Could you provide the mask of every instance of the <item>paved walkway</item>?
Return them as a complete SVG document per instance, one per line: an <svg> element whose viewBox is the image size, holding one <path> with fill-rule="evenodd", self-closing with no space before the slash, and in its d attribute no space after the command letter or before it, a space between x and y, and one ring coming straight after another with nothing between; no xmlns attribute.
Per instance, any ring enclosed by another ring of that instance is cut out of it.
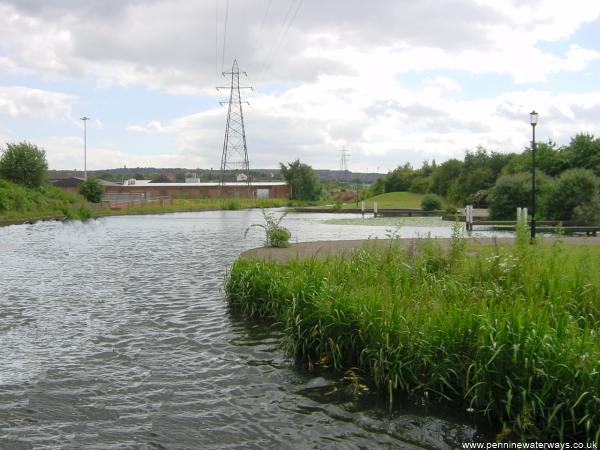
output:
<svg viewBox="0 0 600 450"><path fill-rule="evenodd" d="M376 248L385 248L392 245L392 241L387 239L372 239L370 240L345 240L308 242L293 244L287 248L270 248L264 247L252 249L242 253L239 258L255 258L274 261L285 261L293 259L307 259L311 258L324 259L330 256L340 255L349 257L354 250L368 246ZM513 243L515 238L468 238L468 245L492 245L496 242L504 245ZM567 245L600 245L600 237L563 237L562 241ZM404 248L416 247L420 239L416 238L394 239L394 245ZM557 241L558 237L545 237L542 242L546 245L550 245ZM438 238L444 245L448 245L451 240L446 238Z"/></svg>

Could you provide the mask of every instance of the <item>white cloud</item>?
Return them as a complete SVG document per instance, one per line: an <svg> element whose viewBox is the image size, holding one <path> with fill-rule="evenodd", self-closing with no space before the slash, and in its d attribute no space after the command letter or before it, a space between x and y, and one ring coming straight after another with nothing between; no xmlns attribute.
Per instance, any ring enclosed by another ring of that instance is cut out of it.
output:
<svg viewBox="0 0 600 450"><path fill-rule="evenodd" d="M366 165L387 170L407 161L418 167L423 160L435 158L439 161L454 157L462 158L465 149L473 149L480 145L493 150L504 152L521 151L530 141L529 112L534 104L541 116L537 134L540 140L552 139L566 144L570 137L583 130L599 134L600 91L581 94L554 94L538 90L512 91L491 98L468 100L444 98L444 90L433 89L426 83L422 90L410 91L395 88L369 96L358 90L348 97L327 94L328 82L322 86L318 84L298 86L275 97L263 96L256 98L245 112L249 156L253 167L273 167L279 162L286 162L299 158L317 167L338 168L340 149L345 146L353 148L349 166L352 170L365 170ZM219 167L226 112L222 109L214 109L201 113L182 117L160 126L160 131L175 135L178 152L203 159L210 167ZM308 102L298 103L300 98L311 98Z"/></svg>
<svg viewBox="0 0 600 450"><path fill-rule="evenodd" d="M305 2L291 27L287 28L284 21L287 5L275 3L266 17L264 1L231 2L225 57L226 67L236 55L254 80L299 80L309 82L324 74L338 74L350 70L383 70L394 73L432 69L458 69L478 73L497 72L510 74L519 81L539 80L556 71L583 69L600 55L591 49L573 48L561 56L538 50L537 43L568 37L582 24L600 16L599 3L580 0L565 2L558 0L546 1L540 6L531 3L514 5L510 0L488 1L455 0L441 3L428 0L411 3L383 0L375 6L359 0L318 3ZM215 21L215 3L177 0L103 2L88 0L73 8L70 2L54 2L34 8L32 2L6 1L0 5L0 44L9 59L0 66L23 67L49 78L93 78L103 86L136 84L180 94L213 94L218 72L221 68L224 10L218 25Z"/></svg>
<svg viewBox="0 0 600 450"><path fill-rule="evenodd" d="M362 160L369 159L369 166L389 169L406 160L418 165L424 158L461 156L464 149L482 145L505 151L518 151L530 140L526 114L534 107L542 113L539 134L562 140L582 130L600 133L600 100L596 92L572 94L546 91L542 83L537 89L526 89L518 85L541 82L559 74L594 72L600 51L569 41L570 47L546 45L568 39L579 27L600 17L600 2L551 0L524 2L509 0L466 0L401 2L382 0L374 4L360 0L305 2L289 29L283 20L290 3L275 1L266 16L264 0L232 0L224 61L227 67L235 56L259 88L245 114L250 160L255 167L270 166L299 157L318 167L338 167L340 147L352 147L351 169L364 170ZM216 75L221 68L224 10L221 1L220 20L216 31L214 3L189 0L82 0L75 9L71 1L0 0L0 76L33 74L44 80L81 80L105 88L134 85L179 95L217 96L214 86L224 81ZM161 104L152 120L134 118L119 126L141 140L172 139L176 152L142 156L131 154L118 145L94 148L90 161L100 167L131 165L219 165L226 111L216 108L174 119L178 112L163 113ZM41 117L45 118L68 117L76 96L15 86L0 89L0 113L14 118ZM509 92L496 91L474 99L466 79L489 74L509 76L514 82ZM79 145L75 139L47 138L51 164L64 167L78 161ZM418 78L424 71L436 71L413 85L406 84L403 78Z"/></svg>
<svg viewBox="0 0 600 450"><path fill-rule="evenodd" d="M0 115L5 115L14 118L50 118L67 117L69 116L71 104L76 100L76 97L68 94L54 92L50 92L38 89L16 86L0 86Z"/></svg>
<svg viewBox="0 0 600 450"><path fill-rule="evenodd" d="M145 125L131 125L125 128L128 131L147 133L154 133L161 132L165 131L163 127L159 121L151 121Z"/></svg>
<svg viewBox="0 0 600 450"><path fill-rule="evenodd" d="M194 155L188 155L180 152L149 155L136 155L122 151L109 145L98 145L88 142L87 153L87 170L98 170L110 168L126 167L205 167L206 162L202 157ZM83 170L83 139L74 137L52 137L34 142L46 151L46 156L51 169Z"/></svg>

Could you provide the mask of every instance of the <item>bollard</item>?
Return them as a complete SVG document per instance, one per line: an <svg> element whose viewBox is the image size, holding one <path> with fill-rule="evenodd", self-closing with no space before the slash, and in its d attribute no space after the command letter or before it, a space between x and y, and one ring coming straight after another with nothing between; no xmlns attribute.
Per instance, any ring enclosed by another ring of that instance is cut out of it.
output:
<svg viewBox="0 0 600 450"><path fill-rule="evenodd" d="M473 229L473 209L472 205L467 205L465 208L465 227L467 231L472 231Z"/></svg>

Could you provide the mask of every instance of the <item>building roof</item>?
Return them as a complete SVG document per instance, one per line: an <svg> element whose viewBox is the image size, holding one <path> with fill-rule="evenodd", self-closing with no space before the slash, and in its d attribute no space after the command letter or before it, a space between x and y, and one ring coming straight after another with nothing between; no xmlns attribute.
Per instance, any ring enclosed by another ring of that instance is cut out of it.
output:
<svg viewBox="0 0 600 450"><path fill-rule="evenodd" d="M57 179L51 180L51 182L54 186L59 187L77 187L84 182L84 179L79 177L66 177L68 178Z"/></svg>
<svg viewBox="0 0 600 450"><path fill-rule="evenodd" d="M53 185L57 187L63 187L61 188L70 187L77 187L85 181L85 179L81 177L66 177L68 178L54 179L50 180ZM100 184L107 186L117 186L121 184L116 183L99 179Z"/></svg>

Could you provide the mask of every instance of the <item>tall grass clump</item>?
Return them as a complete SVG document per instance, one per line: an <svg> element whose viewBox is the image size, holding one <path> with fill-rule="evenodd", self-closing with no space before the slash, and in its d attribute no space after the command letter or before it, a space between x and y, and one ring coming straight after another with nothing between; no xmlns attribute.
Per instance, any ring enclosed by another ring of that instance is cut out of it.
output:
<svg viewBox="0 0 600 450"><path fill-rule="evenodd" d="M282 220L286 217L286 213L282 214L277 218L271 213L264 209L263 208L262 213L265 224L252 224L245 230L244 237L246 237L249 231L254 227L258 227L263 229L265 233L265 246L270 247L278 247L282 248L289 247L289 241L291 234L289 230L281 225Z"/></svg>
<svg viewBox="0 0 600 450"><path fill-rule="evenodd" d="M600 436L600 284L600 248L592 246L532 245L523 237L513 246L494 245L465 249L464 242L457 233L447 245L432 238L406 250L394 244L384 250L366 247L347 258L292 260L286 263L241 259L234 264L225 286L230 304L250 317L274 320L285 324L285 346L290 355L310 367L324 364L339 371L357 368L369 374L372 382L392 400L399 393L425 402L444 401L491 421L504 431L505 438L524 440L598 440Z"/></svg>

